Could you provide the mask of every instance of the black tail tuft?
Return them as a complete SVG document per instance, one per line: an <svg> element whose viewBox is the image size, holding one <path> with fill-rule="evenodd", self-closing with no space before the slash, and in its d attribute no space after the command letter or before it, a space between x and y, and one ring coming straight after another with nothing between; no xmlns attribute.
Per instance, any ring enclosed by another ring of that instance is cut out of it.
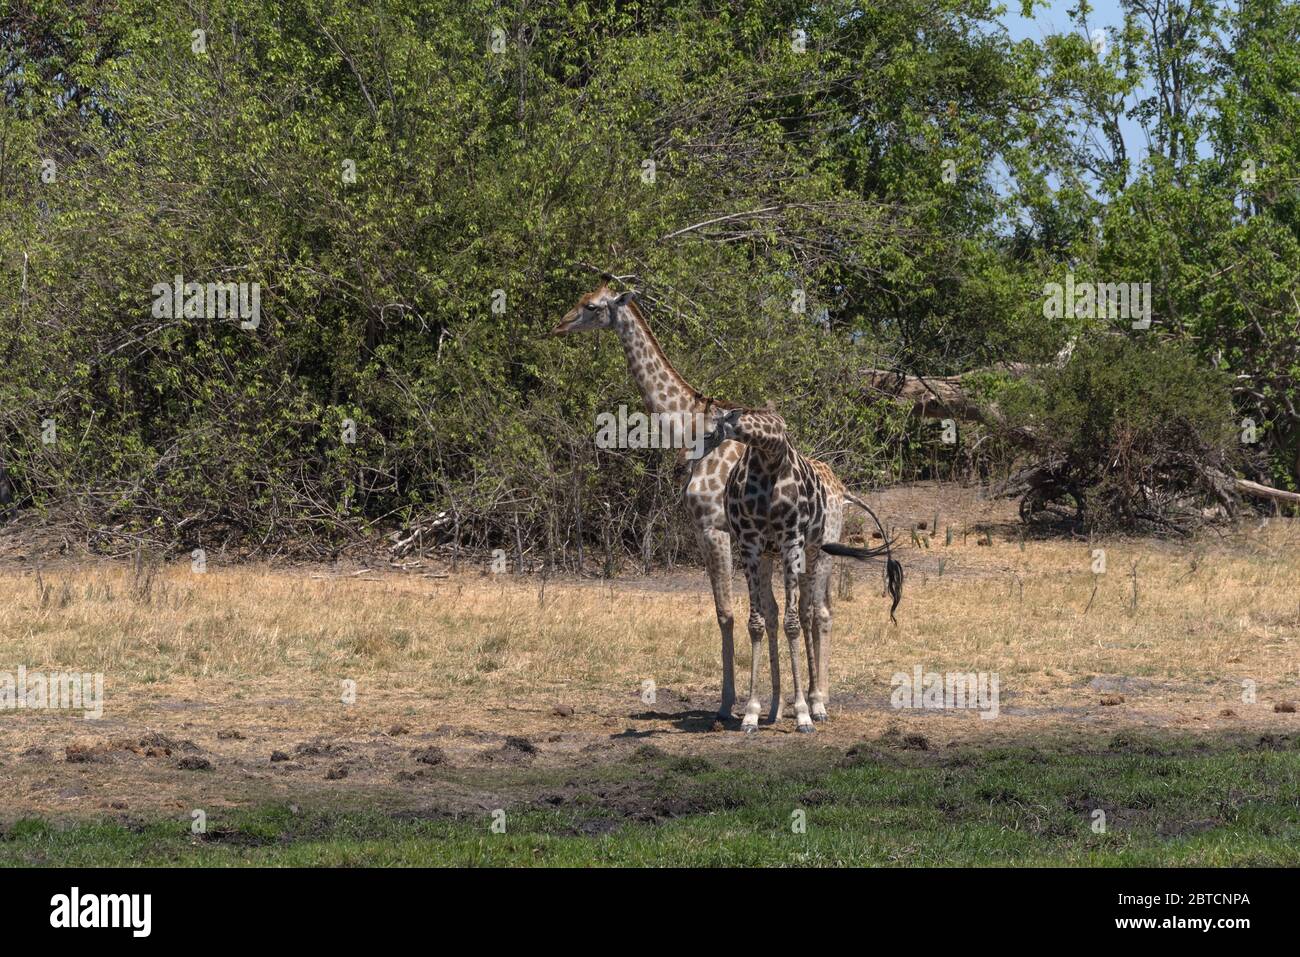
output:
<svg viewBox="0 0 1300 957"><path fill-rule="evenodd" d="M886 578L887 588L892 600L890 611L891 622L897 623L894 613L901 600L904 578L903 569L900 563L891 557L886 562Z"/></svg>
<svg viewBox="0 0 1300 957"><path fill-rule="evenodd" d="M886 541L883 545L872 548L859 548L836 543L822 543L821 550L832 555L863 560L879 557L886 557L885 577L887 590L892 599L890 611L891 622L896 623L895 611L901 601L904 579L903 567L890 553L892 542Z"/></svg>

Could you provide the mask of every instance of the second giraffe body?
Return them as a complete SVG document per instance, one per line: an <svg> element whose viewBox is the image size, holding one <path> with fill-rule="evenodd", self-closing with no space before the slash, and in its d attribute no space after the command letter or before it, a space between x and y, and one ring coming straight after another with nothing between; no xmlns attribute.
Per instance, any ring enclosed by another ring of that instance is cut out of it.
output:
<svg viewBox="0 0 1300 957"><path fill-rule="evenodd" d="M780 557L785 595L783 626L790 650L797 730L813 732L812 714L823 717L827 698L829 649L832 620L828 593L832 554L858 558L886 557L886 582L893 600L891 619L901 597L902 568L891 556L887 538L879 548L854 548L838 544L843 522L843 496L829 493L819 464L802 456L788 441L783 417L772 411L733 409L726 412L705 440L705 451L729 439L745 444L746 450L728 476L726 508L729 526L739 550L748 585L750 610L748 628L752 646L750 696L741 725L746 732L756 731L761 705L757 694L759 650L767 624L772 682L771 721L780 719L782 707L778 645L774 627L775 608L763 599L770 587L772 559ZM802 630L807 633L811 713L800 676L799 638ZM854 503L874 514L854 496Z"/></svg>

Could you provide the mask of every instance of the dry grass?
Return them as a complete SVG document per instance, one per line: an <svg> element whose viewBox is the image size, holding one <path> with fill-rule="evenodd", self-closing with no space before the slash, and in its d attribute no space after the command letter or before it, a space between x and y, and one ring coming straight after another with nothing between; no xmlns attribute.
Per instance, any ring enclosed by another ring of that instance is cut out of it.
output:
<svg viewBox="0 0 1300 957"><path fill-rule="evenodd" d="M718 688L718 638L713 606L702 572L604 582L538 579L467 574L445 580L372 572L361 578L253 566L220 568L196 575L184 564L158 569L148 581L128 565L72 566L42 573L0 572L0 670L16 667L104 672L110 690L187 680L308 681L347 676L399 688L512 695L566 689L636 688L646 676L663 685ZM1294 689L1300 663L1300 529L1277 522L1231 539L1180 546L1151 541L1000 541L983 548L972 535L965 543L901 551L909 575L898 627L890 626L876 576L869 566L852 566L852 600L835 600L834 687L841 692L871 693L895 671L919 664L938 670L994 670L1029 691L1103 673L1185 682L1256 680L1261 690ZM743 578L735 576L738 656L748 666ZM1092 548L1105 548L1107 573L1099 577L1091 572Z"/></svg>
<svg viewBox="0 0 1300 957"><path fill-rule="evenodd" d="M268 766L269 752L321 734L352 742L352 755L368 754L336 788L393 789L395 761L374 750L396 722L409 726L411 736L391 739L404 761L413 744L438 743L463 768L507 734L527 733L544 743L539 761L633 743L649 735L669 747L692 752L731 746L738 733L704 734L719 696L718 632L703 572L611 581L549 581L465 573L445 580L393 573L347 574L213 563L201 576L182 563L155 569L71 563L39 573L13 565L0 572L0 670L103 672L107 694L102 723L63 712L0 711L6 730L0 762L25 781L14 808L63 809L156 803L237 800L244 790L293 790L324 776L310 761ZM908 580L897 627L890 627L875 568L855 568L852 600L836 600L830 722L812 742L851 743L890 727L921 730L937 743L962 737L989 741L1061 732L1109 733L1126 726L1295 730L1295 714L1273 713L1274 703L1300 698L1300 526L1276 521L1193 543L1019 541L994 533L992 546L980 546L976 534L925 549L902 549ZM890 676L917 666L936 671L988 671L1000 674L1004 720L891 711ZM228 774L207 778L137 760L101 765L60 763L67 745L137 736L147 729L193 739ZM739 689L747 688L748 649L742 579L736 576ZM1121 706L1101 706L1097 675L1129 678ZM757 747L803 747L788 718L781 729L763 729ZM636 696L645 677L665 690L649 711ZM1091 547L1106 549L1107 574L1098 580L1091 572ZM357 704L340 703L340 682L357 681ZM1258 704L1242 703L1241 682L1256 682ZM51 752L41 763L20 757L33 746ZM573 717L551 714L557 700L575 708ZM234 727L246 732L240 740L216 733Z"/></svg>

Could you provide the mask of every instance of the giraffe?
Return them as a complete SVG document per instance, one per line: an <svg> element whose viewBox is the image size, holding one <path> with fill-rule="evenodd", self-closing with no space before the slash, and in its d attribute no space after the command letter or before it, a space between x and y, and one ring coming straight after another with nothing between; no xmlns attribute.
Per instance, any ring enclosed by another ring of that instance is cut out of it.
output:
<svg viewBox="0 0 1300 957"><path fill-rule="evenodd" d="M761 707L757 692L759 649L765 628L766 604L762 593L765 583L770 589L770 574L762 571L764 557L775 554L781 557L785 597L784 630L789 644L797 731L813 732L814 726L801 681L798 642L803 631L809 651L809 682L814 703L825 705L828 684L829 644L832 621L829 599L829 582L833 554L863 559L885 556L887 586L892 598L891 621L901 598L903 574L901 565L892 558L889 540L882 533L883 544L876 548L854 548L838 544L845 499L867 507L843 489L828 468L801 455L788 440L784 419L774 411L732 408L724 412L703 442L706 453L727 440L744 443L747 449L728 475L726 508L730 530L741 551L750 597L749 633L752 646L750 696L741 726L746 733L756 731ZM771 722L779 720L782 706L778 646L775 635L768 632L772 687Z"/></svg>
<svg viewBox="0 0 1300 957"><path fill-rule="evenodd" d="M584 295L550 332L552 336L607 330L615 331L622 344L627 364L648 412L699 414L709 423L735 404L711 398L685 380L669 361L655 337L634 291L618 292L610 288L608 276L600 287ZM734 627L730 528L727 520L725 486L729 474L746 449L742 443L723 441L691 463L683 491L683 503L696 535L709 577L721 639L722 677L721 703L716 717L721 721L731 720L736 698L734 678ZM763 603L764 617L774 643L777 628L777 608L770 584L772 557L764 556L761 563L768 580ZM829 466L811 459L830 492L843 498L845 493ZM822 697L813 699L813 719L826 720L827 689L822 688ZM678 467L686 467L687 451L678 452ZM808 647L811 677L812 646ZM851 496L848 500L865 507ZM829 603L829 581L825 600Z"/></svg>

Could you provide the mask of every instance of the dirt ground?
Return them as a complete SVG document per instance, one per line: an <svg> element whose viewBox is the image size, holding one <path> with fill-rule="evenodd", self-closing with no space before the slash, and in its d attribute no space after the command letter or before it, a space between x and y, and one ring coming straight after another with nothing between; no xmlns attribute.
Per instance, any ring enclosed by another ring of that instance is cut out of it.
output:
<svg viewBox="0 0 1300 957"><path fill-rule="evenodd" d="M105 708L97 721L70 710L0 709L0 824L24 817L158 816L276 801L467 813L524 801L563 800L565 775L598 778L602 767L639 760L648 744L670 756L792 761L843 753L864 741L895 740L925 752L1022 744L1092 749L1132 731L1226 737L1249 749L1290 741L1300 732L1300 591L1300 523L1275 518L1187 541L1024 539L1005 503L986 502L971 491L916 487L873 498L886 522L902 532L900 555L908 575L898 626L889 625L877 568L853 566L836 586L830 721L800 736L791 714L751 735L714 720L720 693L718 630L707 580L700 569L613 579L541 579L467 568L452 576L436 557L408 567L223 565L219 555L199 574L184 559L146 568L79 557L11 536L0 547L0 673L63 670L104 674ZM975 710L898 709L891 705L893 675L923 671L993 672L1000 680L999 717L987 721ZM749 669L742 576L735 576L738 714L743 710ZM765 713L769 687L764 647L760 683ZM783 688L789 700L789 660L782 641ZM1108 554L1105 575L1093 572L1098 547Z"/></svg>

